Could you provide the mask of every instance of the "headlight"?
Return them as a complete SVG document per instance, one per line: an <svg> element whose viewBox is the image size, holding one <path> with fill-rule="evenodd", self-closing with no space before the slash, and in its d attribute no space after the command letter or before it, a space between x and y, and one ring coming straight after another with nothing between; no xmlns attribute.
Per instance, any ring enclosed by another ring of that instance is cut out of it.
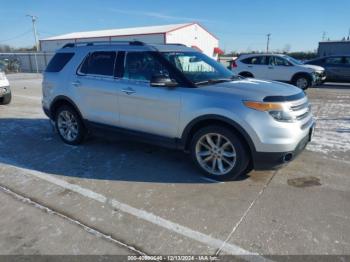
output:
<svg viewBox="0 0 350 262"><path fill-rule="evenodd" d="M276 120L282 122L294 122L295 119L289 112L285 111L269 111L269 114Z"/></svg>
<svg viewBox="0 0 350 262"><path fill-rule="evenodd" d="M247 107L255 110L268 112L270 116L272 116L276 121L285 122L293 122L295 121L295 117L291 114L284 104L280 103L272 103L262 102L248 101L244 101L245 106L247 106Z"/></svg>

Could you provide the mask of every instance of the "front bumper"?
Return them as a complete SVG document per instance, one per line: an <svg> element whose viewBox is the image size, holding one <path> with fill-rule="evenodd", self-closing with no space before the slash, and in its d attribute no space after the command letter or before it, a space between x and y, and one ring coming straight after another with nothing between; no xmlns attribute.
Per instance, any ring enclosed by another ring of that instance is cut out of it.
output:
<svg viewBox="0 0 350 262"><path fill-rule="evenodd" d="M325 71L321 72L316 72L313 77L313 85L318 85L324 83L326 80L326 75Z"/></svg>
<svg viewBox="0 0 350 262"><path fill-rule="evenodd" d="M253 161L253 165L255 170L267 170L276 169L281 167L294 160L305 148L310 141L311 141L314 130L314 123L309 129L308 134L300 140L296 147L293 151L281 152L252 152Z"/></svg>

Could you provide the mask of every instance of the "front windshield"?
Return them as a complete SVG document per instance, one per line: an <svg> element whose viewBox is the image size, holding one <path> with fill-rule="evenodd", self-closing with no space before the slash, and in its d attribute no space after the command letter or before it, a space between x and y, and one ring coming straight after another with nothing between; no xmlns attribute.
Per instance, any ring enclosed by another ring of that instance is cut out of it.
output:
<svg viewBox="0 0 350 262"><path fill-rule="evenodd" d="M285 56L286 59L290 62L295 65L302 65L303 63L299 60L293 58L289 56Z"/></svg>
<svg viewBox="0 0 350 262"><path fill-rule="evenodd" d="M223 81L230 81L234 78L234 74L219 63L210 58L203 54L198 52L163 52L163 56L179 70L192 82L198 85L203 84L211 83L215 83Z"/></svg>

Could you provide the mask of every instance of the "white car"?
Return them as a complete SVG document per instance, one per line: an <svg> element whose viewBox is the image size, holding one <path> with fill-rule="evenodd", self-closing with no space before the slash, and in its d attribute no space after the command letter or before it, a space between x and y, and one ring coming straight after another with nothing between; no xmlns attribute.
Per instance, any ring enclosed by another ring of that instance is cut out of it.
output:
<svg viewBox="0 0 350 262"><path fill-rule="evenodd" d="M5 73L0 70L0 104L9 104L11 100L11 91L8 79L6 77Z"/></svg>
<svg viewBox="0 0 350 262"><path fill-rule="evenodd" d="M240 56L234 61L232 62L231 67L232 71L237 74L245 77L279 81L290 83L304 90L311 86L324 82L326 78L325 69L319 66L307 65L289 56L280 54L245 54Z"/></svg>

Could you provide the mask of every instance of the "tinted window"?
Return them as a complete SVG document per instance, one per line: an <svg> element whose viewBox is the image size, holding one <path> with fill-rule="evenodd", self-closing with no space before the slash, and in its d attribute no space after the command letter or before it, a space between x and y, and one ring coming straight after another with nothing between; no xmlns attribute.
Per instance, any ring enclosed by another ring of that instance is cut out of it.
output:
<svg viewBox="0 0 350 262"><path fill-rule="evenodd" d="M269 62L270 65L277 66L289 66L290 64L287 60L281 57L275 56L271 56Z"/></svg>
<svg viewBox="0 0 350 262"><path fill-rule="evenodd" d="M329 58L326 59L326 64L342 64L342 57L331 57Z"/></svg>
<svg viewBox="0 0 350 262"><path fill-rule="evenodd" d="M129 52L126 57L124 73L124 78L149 81L153 75L170 75L166 68L151 54L146 52Z"/></svg>
<svg viewBox="0 0 350 262"><path fill-rule="evenodd" d="M74 53L56 53L49 63L45 71L48 72L57 72L61 71L64 67L71 59L74 55Z"/></svg>
<svg viewBox="0 0 350 262"><path fill-rule="evenodd" d="M248 64L265 65L266 63L266 56L256 56L258 57L253 57L247 58L242 60L243 63Z"/></svg>
<svg viewBox="0 0 350 262"><path fill-rule="evenodd" d="M80 72L84 74L98 75L113 76L114 74L114 66L116 57L116 53L114 52L106 52L100 51L102 52L95 52L90 54L85 60L82 66L81 67Z"/></svg>

